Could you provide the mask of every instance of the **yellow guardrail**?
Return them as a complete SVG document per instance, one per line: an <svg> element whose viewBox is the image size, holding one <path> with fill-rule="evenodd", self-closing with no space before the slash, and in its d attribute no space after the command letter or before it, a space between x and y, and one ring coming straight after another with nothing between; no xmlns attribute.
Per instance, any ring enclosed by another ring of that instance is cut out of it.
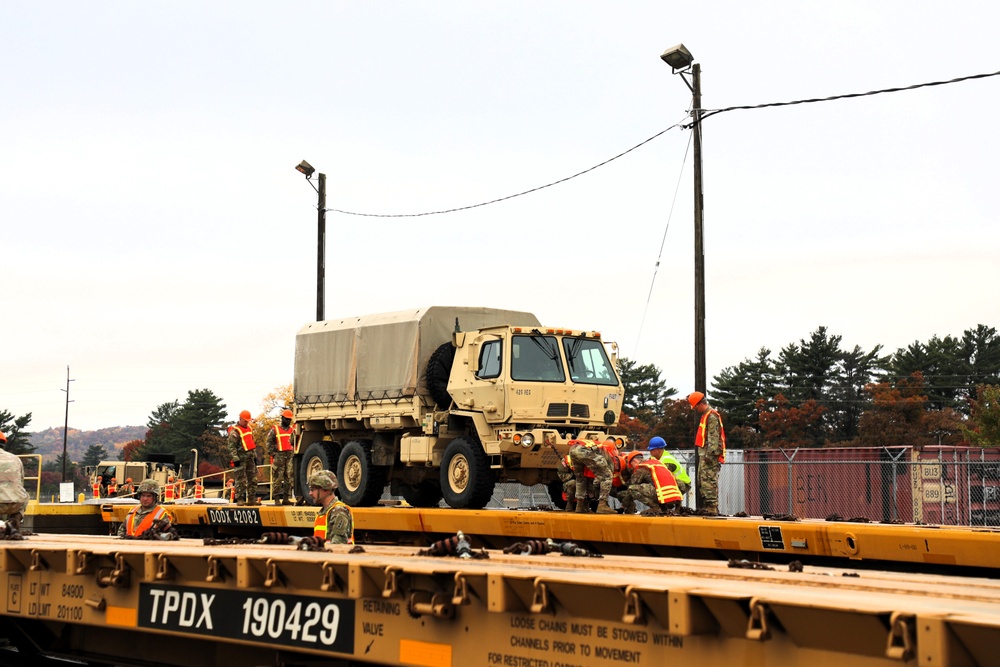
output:
<svg viewBox="0 0 1000 667"><path fill-rule="evenodd" d="M18 456L22 461L22 466L26 461L34 460L37 465L35 475L25 475L24 479L26 492L27 490L31 496L29 489L28 482L35 481L35 490L32 500L40 501L42 466L42 455L38 454L23 454Z"/></svg>

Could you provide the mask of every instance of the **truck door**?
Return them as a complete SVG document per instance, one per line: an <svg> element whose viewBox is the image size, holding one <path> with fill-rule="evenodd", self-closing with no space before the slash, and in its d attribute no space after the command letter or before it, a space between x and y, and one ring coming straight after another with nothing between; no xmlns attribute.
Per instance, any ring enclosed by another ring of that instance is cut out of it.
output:
<svg viewBox="0 0 1000 667"><path fill-rule="evenodd" d="M508 417L504 391L504 338L494 334L485 334L478 337L469 348L468 374L464 382L458 381L453 372L452 392L457 404L463 408L481 411L488 422L494 423L503 421Z"/></svg>

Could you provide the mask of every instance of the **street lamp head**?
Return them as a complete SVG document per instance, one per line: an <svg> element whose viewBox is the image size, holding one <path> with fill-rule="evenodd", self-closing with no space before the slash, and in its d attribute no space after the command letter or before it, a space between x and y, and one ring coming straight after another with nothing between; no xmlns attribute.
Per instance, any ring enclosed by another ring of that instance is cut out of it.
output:
<svg viewBox="0 0 1000 667"><path fill-rule="evenodd" d="M693 56L683 44L679 44L666 50L660 57L665 63L671 66L673 70L678 70L688 68L693 62Z"/></svg>
<svg viewBox="0 0 1000 667"><path fill-rule="evenodd" d="M316 171L307 161L303 160L296 166L296 170L303 174L308 178Z"/></svg>

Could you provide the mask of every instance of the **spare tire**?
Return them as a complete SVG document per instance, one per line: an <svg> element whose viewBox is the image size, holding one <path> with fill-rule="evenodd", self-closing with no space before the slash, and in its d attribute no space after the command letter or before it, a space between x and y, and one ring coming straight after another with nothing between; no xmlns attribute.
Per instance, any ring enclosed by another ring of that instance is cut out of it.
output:
<svg viewBox="0 0 1000 667"><path fill-rule="evenodd" d="M446 409L451 405L452 399L447 389L449 379L455 355L455 349L451 342L440 345L430 356L425 369L425 383L429 393L439 409Z"/></svg>

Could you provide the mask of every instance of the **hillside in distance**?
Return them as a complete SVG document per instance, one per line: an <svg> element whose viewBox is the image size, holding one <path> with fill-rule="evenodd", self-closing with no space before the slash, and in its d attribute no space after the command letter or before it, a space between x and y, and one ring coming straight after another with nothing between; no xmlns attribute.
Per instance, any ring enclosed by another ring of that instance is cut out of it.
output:
<svg viewBox="0 0 1000 667"><path fill-rule="evenodd" d="M79 462L91 445L101 445L106 449L110 458L119 458L124 444L132 440L144 439L149 427L143 426L122 426L118 427L109 427L91 431L83 431L69 427L66 447L70 461ZM63 450L63 427L57 427L30 434L30 443L36 447L35 453L43 455L43 461L47 461L61 455Z"/></svg>

